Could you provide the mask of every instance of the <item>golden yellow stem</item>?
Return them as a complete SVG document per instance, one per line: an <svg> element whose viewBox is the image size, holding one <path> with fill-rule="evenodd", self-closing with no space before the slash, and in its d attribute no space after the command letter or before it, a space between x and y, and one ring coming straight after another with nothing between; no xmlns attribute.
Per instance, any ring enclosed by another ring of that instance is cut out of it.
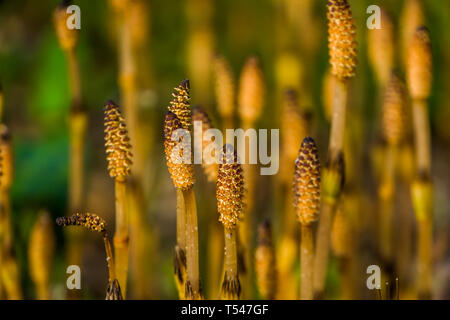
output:
<svg viewBox="0 0 450 320"><path fill-rule="evenodd" d="M106 259L108 268L109 280L110 282L116 279L115 271L115 267L114 262L112 250L110 241L106 233L103 235L104 245L105 245Z"/></svg>
<svg viewBox="0 0 450 320"><path fill-rule="evenodd" d="M335 89L333 105L331 125L328 153L329 153L329 159L334 159L339 152L343 150L343 146L345 125L346 114L347 94L347 87L348 83L344 80L340 80L336 79L335 84Z"/></svg>
<svg viewBox="0 0 450 320"><path fill-rule="evenodd" d="M432 219L424 219L418 222L418 231L419 233L418 250L419 261L418 268L419 299L430 299L431 297L432 266Z"/></svg>
<svg viewBox="0 0 450 320"><path fill-rule="evenodd" d="M316 240L316 249L314 259L314 277L313 285L315 298L323 298L323 294L325 285L325 280L328 261L330 242L331 227L337 206L336 205L339 199L340 191L333 198L326 201L322 201L319 225ZM336 78L335 87L329 143L328 154L328 160L330 164L336 160L343 150L345 127L347 96L348 83L346 79L342 80Z"/></svg>
<svg viewBox="0 0 450 320"><path fill-rule="evenodd" d="M236 229L230 229L226 228L224 234L225 251L224 260L224 270L227 274L229 278L238 278L238 269L237 248L236 233Z"/></svg>
<svg viewBox="0 0 450 320"><path fill-rule="evenodd" d="M186 239L186 271L187 273L186 286L189 284L192 289L191 299L201 299L199 269L198 237L198 231L197 212L196 201L193 187L183 191L185 207L185 219L186 223L185 227ZM185 297L189 298L189 294Z"/></svg>
<svg viewBox="0 0 450 320"><path fill-rule="evenodd" d="M126 192L126 180L121 180L115 179L115 191L116 219L115 218L116 228L114 238L114 247L116 260L115 267L117 276L122 292L124 298L125 300L127 289L127 278L129 254L129 221Z"/></svg>
<svg viewBox="0 0 450 320"><path fill-rule="evenodd" d="M70 117L70 149L69 162L70 160L69 169L69 212L77 212L84 209L83 189L84 185L84 158L85 140L87 125L87 116L85 112L81 111L72 111Z"/></svg>
<svg viewBox="0 0 450 320"><path fill-rule="evenodd" d="M308 225L302 225L301 228L300 256L300 300L313 300L313 251L313 233L312 226Z"/></svg>
<svg viewBox="0 0 450 320"><path fill-rule="evenodd" d="M48 300L50 299L49 290L47 283L37 283L36 285L36 289L37 299L40 300Z"/></svg>
<svg viewBox="0 0 450 320"><path fill-rule="evenodd" d="M392 254L393 250L393 236L392 232L393 218L393 204L395 189L395 176L394 172L395 164L395 146L391 145L387 145L384 164L384 171L379 191L379 193L381 204L379 232L380 239L380 248L383 259L389 264L393 258Z"/></svg>
<svg viewBox="0 0 450 320"><path fill-rule="evenodd" d="M335 202L322 202L318 229L316 239L316 248L314 258L314 269L313 278L314 298L322 300L325 286L325 280L328 263L329 250L330 244L331 229L332 223L337 206Z"/></svg>
<svg viewBox="0 0 450 320"><path fill-rule="evenodd" d="M186 247L186 227L185 206L185 201L183 195L183 191L177 187L176 191L177 197L177 243L180 248L184 251L185 251Z"/></svg>
<svg viewBox="0 0 450 320"><path fill-rule="evenodd" d="M222 251L224 246L221 228L216 219L211 219L211 221L209 224L208 249L207 259L208 263L208 295L210 299L215 299L219 296L220 290L219 285L223 275L223 258Z"/></svg>
<svg viewBox="0 0 450 320"><path fill-rule="evenodd" d="M415 148L417 165L417 169L419 174L423 173L429 176L431 169L431 146L430 129L428 115L428 108L426 100L415 99L413 102L413 122L414 126Z"/></svg>

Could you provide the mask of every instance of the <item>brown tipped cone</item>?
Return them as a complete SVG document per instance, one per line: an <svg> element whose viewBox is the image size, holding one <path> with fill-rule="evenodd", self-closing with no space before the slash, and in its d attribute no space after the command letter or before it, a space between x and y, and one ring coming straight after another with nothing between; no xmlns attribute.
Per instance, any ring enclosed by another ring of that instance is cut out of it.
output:
<svg viewBox="0 0 450 320"><path fill-rule="evenodd" d="M233 117L235 102L235 83L231 69L231 68L228 62L223 56L220 56L215 59L214 63L215 87L215 92L217 103L217 107L220 114L222 118L229 118Z"/></svg>
<svg viewBox="0 0 450 320"><path fill-rule="evenodd" d="M48 292L50 276L53 262L55 243L55 239L49 214L46 212L41 212L37 220L32 229L29 242L28 253L30 271L30 275L36 287L38 295L37 299L48 299L49 292Z"/></svg>
<svg viewBox="0 0 450 320"><path fill-rule="evenodd" d="M319 211L320 201L320 167L317 148L314 140L310 137L306 137L303 141L300 148L298 157L295 163L295 171L293 188L294 198L294 204L296 211L298 221L303 225L309 225L317 220Z"/></svg>
<svg viewBox="0 0 450 320"><path fill-rule="evenodd" d="M383 107L382 122L383 135L387 142L392 145L397 145L404 140L406 133L407 94L406 89L402 81L396 73L392 73L387 88L386 88Z"/></svg>
<svg viewBox="0 0 450 320"><path fill-rule="evenodd" d="M173 98L170 103L168 109L177 116L182 126L182 128L191 131L192 127L192 121L190 103L189 105L190 95L189 91L190 89L189 80L185 78L174 90L176 91L172 94Z"/></svg>
<svg viewBox="0 0 450 320"><path fill-rule="evenodd" d="M389 81L390 73L394 63L395 42L394 35L394 26L389 14L382 9L380 13L381 22L381 28L369 30L368 46L369 60L376 75L379 84L384 85Z"/></svg>
<svg viewBox="0 0 450 320"><path fill-rule="evenodd" d="M67 26L67 21L71 15L67 13L68 2L70 3L70 1L64 1L54 10L53 19L54 25L58 39L60 45L63 50L73 50L77 43L78 39L78 29L75 28L70 30Z"/></svg>
<svg viewBox="0 0 450 320"><path fill-rule="evenodd" d="M411 43L409 48L407 72L407 81L410 94L413 99L426 99L430 96L432 80L432 52L430 36L428 29L424 26L420 26L416 30L412 38Z"/></svg>
<svg viewBox="0 0 450 320"><path fill-rule="evenodd" d="M104 219L95 214L87 213L83 214L77 213L69 217L61 217L57 218L56 223L60 226L80 226L86 228L91 231L95 232L104 233L106 232L106 223Z"/></svg>
<svg viewBox="0 0 450 320"><path fill-rule="evenodd" d="M244 208L244 186L243 171L241 166L238 162L237 155L232 145L226 144L223 148L222 161L219 165L219 170L216 187L216 194L219 216L219 221L223 224L226 229L234 229L240 217L242 217Z"/></svg>
<svg viewBox="0 0 450 320"><path fill-rule="evenodd" d="M244 125L252 125L257 121L261 114L263 106L265 90L263 76L258 58L254 57L250 57L245 64L241 73L239 87L238 105L239 105L238 111L241 119Z"/></svg>
<svg viewBox="0 0 450 320"><path fill-rule="evenodd" d="M339 80L344 80L354 76L357 63L357 46L355 38L356 33L351 10L347 0L329 0L327 4L328 32L329 51L330 63L332 67L331 71Z"/></svg>
<svg viewBox="0 0 450 320"><path fill-rule="evenodd" d="M187 148L181 148L184 141L182 139L186 131L183 127L181 122L175 114L169 111L166 114L164 125L164 144L166 157L166 161L174 186L179 189L184 190L191 188L195 181L194 172L194 168L192 161L188 161L188 158L191 159L191 153L190 146L184 146ZM189 151L189 155L183 154Z"/></svg>
<svg viewBox="0 0 450 320"><path fill-rule="evenodd" d="M201 145L202 153L202 166L208 181L213 182L217 181L218 169L218 165L215 159L215 149L210 153L208 146L213 143L206 135L206 131L213 128L210 120L207 113L199 106L193 107L192 116L193 122L200 121L202 125L202 147Z"/></svg>
<svg viewBox="0 0 450 320"><path fill-rule="evenodd" d="M132 157L130 141L124 118L122 116L118 106L113 101L108 101L105 106L104 111L105 141L105 145L108 164L108 168L110 176L118 181L124 181L131 173Z"/></svg>
<svg viewBox="0 0 450 320"><path fill-rule="evenodd" d="M275 253L272 241L272 235L270 223L266 221L259 226L258 231L258 245L255 252L255 264L256 278L259 291L263 299L267 299L271 300L275 298L277 286L277 277Z"/></svg>

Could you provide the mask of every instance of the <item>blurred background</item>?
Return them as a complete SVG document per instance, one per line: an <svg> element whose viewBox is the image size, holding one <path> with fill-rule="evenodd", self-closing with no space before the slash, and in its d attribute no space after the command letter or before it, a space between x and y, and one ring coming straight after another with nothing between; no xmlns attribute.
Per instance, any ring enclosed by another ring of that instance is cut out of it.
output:
<svg viewBox="0 0 450 320"><path fill-rule="evenodd" d="M248 57L254 55L260 59L266 89L263 111L258 123L259 128L279 128L284 89L292 86L298 91L299 104L309 116L312 135L318 144L321 161L325 163L329 132L324 85L328 68L326 1L298 0L185 0L181 1L136 1L125 8L130 16L136 77L136 99L142 160L139 167L144 203L138 223L143 229L137 241L142 245L133 252L142 252L138 260L131 258L129 293L130 298L177 299L173 275L173 249L176 239L176 194L165 164L162 124L173 89L184 77L191 80L191 106L199 104L209 113L214 125L222 125L214 94L213 61L218 53L229 61L236 86L243 66ZM9 127L14 155L14 177L11 189L11 219L22 297L36 299L35 287L30 277L28 249L31 231L41 210L48 211L53 222L57 217L71 214L68 204L69 124L71 100L66 57L58 42L53 22L53 12L59 1L0 1L0 80L3 92L3 122ZM120 64L117 1L97 1L79 0L73 2L81 8L81 28L76 49L81 75L82 104L88 115L85 155L85 210L106 218L111 236L114 229L114 182L108 175L104 151L103 106L109 98L121 105L123 97L119 83ZM404 76L405 62L401 45L402 15L407 0L349 0L355 20L358 45L357 76L352 80L349 98L347 168L346 194L358 220L362 230L372 223L377 210L377 189L382 143L380 131L382 89L369 59L367 17L366 9L371 4L379 5L391 16L397 41L394 67ZM450 1L423 0L425 24L429 27L433 45L434 81L429 105L432 136L433 181L435 187L433 297L450 299L450 254L449 250L450 202L450 131L448 124L450 117ZM107 274L102 238L96 234L83 231L79 239L83 249L81 258L82 288L76 295L84 299L103 299L107 282ZM208 265L212 257L207 246L212 236L211 220L219 226L215 200L215 186L209 183L199 167L195 189L198 205L201 276L204 289L214 293L209 280ZM272 221L276 248L283 232L279 222L284 198L277 176L258 176L255 191L254 226L266 218ZM65 299L68 259L68 241L66 232L52 223L51 231L56 233L56 249L51 268L51 299ZM371 299L377 297L365 287L367 266L378 262L371 242L360 236L362 262L354 271L355 297ZM414 235L415 229L407 184L411 162L406 154L396 206L406 212ZM335 299L342 297L339 259L333 256L327 278L327 297ZM411 270L415 269L415 245L411 241ZM400 296L415 297L408 291ZM252 240L256 244L256 231ZM260 297L255 289L254 297Z"/></svg>

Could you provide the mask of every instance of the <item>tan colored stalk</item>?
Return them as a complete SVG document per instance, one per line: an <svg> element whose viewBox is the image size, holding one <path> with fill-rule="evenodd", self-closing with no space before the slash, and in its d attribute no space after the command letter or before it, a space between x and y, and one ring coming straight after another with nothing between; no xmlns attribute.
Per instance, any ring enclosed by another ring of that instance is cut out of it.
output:
<svg viewBox="0 0 450 320"><path fill-rule="evenodd" d="M355 28L351 11L347 0L330 0L327 4L329 54L331 67L331 72L336 78L334 99L333 103L328 155L328 163L323 173L323 187L321 211L316 241L316 252L314 260L314 286L315 296L319 298L323 297L328 259L332 222L343 183L344 168L343 161L343 146L346 112L348 79L354 77L357 63L356 58L357 51L355 37Z"/></svg>
<svg viewBox="0 0 450 320"><path fill-rule="evenodd" d="M406 131L407 93L401 79L394 73L392 73L388 84L386 88L382 112L382 122L383 136L387 144L382 168L384 169L381 179L379 190L379 195L381 203L380 224L380 231L379 229L381 255L387 264L391 264L393 257L393 235L392 233L394 196L396 191L396 171L395 167L397 154L399 150L398 147L405 139Z"/></svg>
<svg viewBox="0 0 450 320"><path fill-rule="evenodd" d="M46 212L41 212L39 215L37 220L33 227L30 238L28 253L30 269L30 275L36 287L36 297L40 300L46 300L50 299L49 283L52 267L54 254L55 238L49 214Z"/></svg>
<svg viewBox="0 0 450 320"><path fill-rule="evenodd" d="M127 200L127 178L130 174L132 161L131 146L125 121L121 114L119 107L113 101L108 101L105 106L104 111L105 141L106 153L110 177L114 179L115 183L115 222L116 228L114 236L114 247L116 259L116 273L124 298L126 297L127 287L127 278L129 255L129 216Z"/></svg>
<svg viewBox="0 0 450 320"><path fill-rule="evenodd" d="M427 299L431 297L432 262L432 240L433 234L432 230L433 218L433 185L431 179L431 138L429 121L428 116L428 107L427 100L431 94L432 76L432 56L431 41L429 32L425 27L421 26L416 29L409 48L407 76L409 92L413 102L413 120L416 155L416 176L412 186L412 198L419 230L418 248L419 260L419 276L418 280L419 294L420 298Z"/></svg>
<svg viewBox="0 0 450 320"><path fill-rule="evenodd" d="M300 257L300 299L305 300L313 300L313 258L314 254L313 231L313 225L318 219L320 204L320 167L317 148L313 139L307 136L302 142L295 165L295 171L293 183L294 204L296 211L297 219L301 226Z"/></svg>
<svg viewBox="0 0 450 320"><path fill-rule="evenodd" d="M224 266L224 276L221 288L221 293L220 298L226 300L236 300L240 298L241 288L239 277L239 269L237 254L238 254L236 228L239 220L243 214L244 205L243 201L244 197L244 181L242 168L237 159L237 155L232 146L227 144L223 148L223 152L219 166L219 172L217 182L216 194L219 216L219 220L224 226L225 245Z"/></svg>
<svg viewBox="0 0 450 320"><path fill-rule="evenodd" d="M202 299L200 284L199 270L198 227L196 202L193 187L182 191L185 204L186 238L186 271L187 275L186 284L186 299L193 300L198 300Z"/></svg>
<svg viewBox="0 0 450 320"><path fill-rule="evenodd" d="M79 210L83 210L85 205L84 184L84 177L85 140L87 128L87 115L82 103L82 93L80 72L78 59L76 53L79 35L79 29L67 29L67 20L69 16L67 9L71 1L64 1L54 10L54 24L60 46L64 52L66 58L68 70L68 76L71 102L69 118L69 180L68 211L73 212ZM70 240L68 245L67 256L69 263L78 265L81 263L82 251L81 231L77 229L72 229L67 231L68 236ZM77 291L68 291L69 298L77 298Z"/></svg>

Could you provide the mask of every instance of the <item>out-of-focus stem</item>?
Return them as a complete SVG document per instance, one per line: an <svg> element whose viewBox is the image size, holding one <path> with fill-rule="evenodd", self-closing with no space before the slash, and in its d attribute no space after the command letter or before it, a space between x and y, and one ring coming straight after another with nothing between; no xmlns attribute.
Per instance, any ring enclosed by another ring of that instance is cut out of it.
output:
<svg viewBox="0 0 450 320"><path fill-rule="evenodd" d="M418 174L422 173L429 174L431 171L431 146L430 129L428 115L428 108L426 100L413 99L413 121L414 127L415 147L417 166Z"/></svg>
<svg viewBox="0 0 450 320"><path fill-rule="evenodd" d="M332 114L331 127L328 152L329 154L329 159L334 159L339 152L343 150L343 146L345 125L346 114L347 94L347 81L341 80L335 80L335 91Z"/></svg>
<svg viewBox="0 0 450 320"><path fill-rule="evenodd" d="M75 50L73 48L66 51L66 55L67 59L68 67L69 82L71 95L72 111L76 111L81 109L81 80L80 76L79 65Z"/></svg>
<svg viewBox="0 0 450 320"><path fill-rule="evenodd" d="M300 300L313 300L313 251L313 236L312 227L308 225L302 225L301 228L300 256Z"/></svg>
<svg viewBox="0 0 450 320"><path fill-rule="evenodd" d="M433 236L432 232L433 214L433 195L431 177L431 143L430 130L428 116L428 108L426 100L413 99L413 115L416 155L417 176L413 184L413 191L412 195L419 231L418 247L419 269L418 285L419 287L419 298L428 300L431 296L432 262L432 250Z"/></svg>
<svg viewBox="0 0 450 320"><path fill-rule="evenodd" d="M195 196L193 187L183 191L183 195L185 203L185 218L186 224L185 228L186 236L186 270L187 274L186 287L186 299L201 299L199 269L198 239L198 233L197 210ZM192 289L192 293L188 291L188 283Z"/></svg>
<svg viewBox="0 0 450 320"><path fill-rule="evenodd" d="M340 194L340 190L335 194L331 195L323 194L329 198L322 202L318 230L316 240L316 248L314 260L314 275L313 280L314 294L315 298L323 298L325 283L326 272L328 264L331 228L333 220ZM328 153L328 166L336 161L343 150L343 146L346 114L347 94L347 80L342 80L336 79L335 84L335 91L332 114L331 126Z"/></svg>
<svg viewBox="0 0 450 320"><path fill-rule="evenodd" d="M418 223L419 240L418 245L418 253L419 259L418 270L419 295L419 299L430 299L431 297L432 264L432 219L424 219Z"/></svg>
<svg viewBox="0 0 450 320"><path fill-rule="evenodd" d="M114 247L116 260L115 267L117 276L122 292L124 298L126 297L127 287L127 278L129 255L129 221L126 192L126 180L121 180L115 179L115 194L116 216L115 222L116 224L116 228L114 238Z"/></svg>
<svg viewBox="0 0 450 320"><path fill-rule="evenodd" d="M392 236L393 212L393 200L395 189L395 178L394 174L395 160L395 147L389 144L386 149L384 168L385 169L379 192L381 202L380 223L380 228L379 232L380 238L380 248L383 259L388 263L392 263L393 234Z"/></svg>

